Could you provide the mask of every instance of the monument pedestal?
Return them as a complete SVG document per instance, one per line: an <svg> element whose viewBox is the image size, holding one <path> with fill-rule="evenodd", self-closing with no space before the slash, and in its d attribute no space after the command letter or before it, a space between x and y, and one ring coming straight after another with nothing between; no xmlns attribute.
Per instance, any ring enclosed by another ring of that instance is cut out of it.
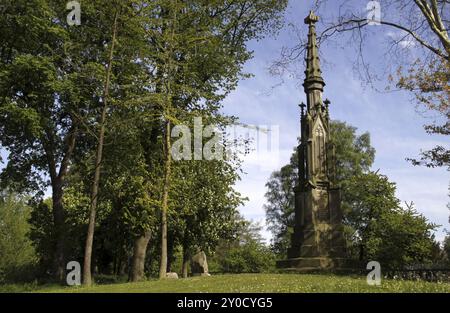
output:
<svg viewBox="0 0 450 313"><path fill-rule="evenodd" d="M313 272L324 271L328 272L343 271L350 271L355 267L348 259L344 258L317 257L301 257L277 261L277 267L280 269L302 272Z"/></svg>
<svg viewBox="0 0 450 313"><path fill-rule="evenodd" d="M288 250L288 259L277 261L277 267L281 269L293 270L302 272L319 271L348 271L355 267L346 257L345 240L343 235L342 216L340 205L340 193L339 189L306 187L304 192L296 190L295 214L296 220L294 231L291 237L291 246Z"/></svg>

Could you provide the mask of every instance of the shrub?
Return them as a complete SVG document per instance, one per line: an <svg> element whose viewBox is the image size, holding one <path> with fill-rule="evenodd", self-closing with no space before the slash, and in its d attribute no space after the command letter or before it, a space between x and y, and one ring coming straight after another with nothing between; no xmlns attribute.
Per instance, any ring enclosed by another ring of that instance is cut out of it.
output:
<svg viewBox="0 0 450 313"><path fill-rule="evenodd" d="M221 272L234 273L255 273L268 272L274 269L275 265L275 254L267 247L265 245L254 242L250 242L243 245L232 247L218 260Z"/></svg>
<svg viewBox="0 0 450 313"><path fill-rule="evenodd" d="M11 193L3 192L0 195L0 282L13 281L24 281L32 279L36 262L35 252L28 237L29 227L28 220L30 213L30 208L25 204L25 200Z"/></svg>

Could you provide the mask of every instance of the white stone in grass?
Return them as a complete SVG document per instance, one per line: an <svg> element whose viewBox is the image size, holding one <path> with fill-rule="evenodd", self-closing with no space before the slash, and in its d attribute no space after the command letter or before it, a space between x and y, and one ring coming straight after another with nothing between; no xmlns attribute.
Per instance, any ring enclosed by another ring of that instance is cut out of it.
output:
<svg viewBox="0 0 450 313"><path fill-rule="evenodd" d="M171 279L178 279L178 274L175 272L168 272L170 273L166 273L166 278Z"/></svg>

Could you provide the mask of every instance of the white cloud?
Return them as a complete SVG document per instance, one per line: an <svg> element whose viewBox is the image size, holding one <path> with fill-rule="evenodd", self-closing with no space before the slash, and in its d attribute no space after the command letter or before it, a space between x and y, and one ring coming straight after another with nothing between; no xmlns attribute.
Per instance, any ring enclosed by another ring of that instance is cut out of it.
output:
<svg viewBox="0 0 450 313"><path fill-rule="evenodd" d="M388 37L393 41L397 43L403 48L412 48L416 47L416 41L409 35L404 32L399 31L395 32L389 30L386 34L387 38Z"/></svg>

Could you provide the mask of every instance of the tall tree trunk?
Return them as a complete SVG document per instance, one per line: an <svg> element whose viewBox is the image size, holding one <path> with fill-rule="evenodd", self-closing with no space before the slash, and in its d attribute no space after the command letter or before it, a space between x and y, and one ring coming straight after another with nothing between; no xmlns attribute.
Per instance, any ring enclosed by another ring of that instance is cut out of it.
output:
<svg viewBox="0 0 450 313"><path fill-rule="evenodd" d="M120 276L122 276L126 274L126 273L130 271L128 269L129 265L128 261L126 261L122 260L120 264L119 273Z"/></svg>
<svg viewBox="0 0 450 313"><path fill-rule="evenodd" d="M110 80L112 69L112 63L117 32L118 10L115 14L113 26L111 46L110 50L103 96L103 106L100 121L99 135L96 154L94 179L92 184L91 197L90 213L88 229L85 247L83 271L83 285L88 286L92 285L91 267L92 251L95 227L96 212L97 208L98 193L100 178L101 165L103 154L103 150L105 130L105 126L108 104Z"/></svg>
<svg viewBox="0 0 450 313"><path fill-rule="evenodd" d="M168 245L167 252L167 272L172 272L172 265L175 259L174 252L174 236L171 235L170 237L168 234L167 247Z"/></svg>
<svg viewBox="0 0 450 313"><path fill-rule="evenodd" d="M166 278L168 258L167 247L167 217L171 170L171 163L172 159L171 154L171 115L172 97L171 80L174 76L173 63L173 46L175 39L175 24L177 20L177 10L174 9L171 28L171 39L168 45L167 57L164 66L165 67L164 74L167 74L167 80L165 81L166 103L165 113L166 123L165 138L164 142L165 146L165 173L163 191L161 217L161 248L159 278L162 279ZM171 5L174 7L178 0L171 0Z"/></svg>
<svg viewBox="0 0 450 313"><path fill-rule="evenodd" d="M48 130L46 133L48 139L43 144L47 160L49 172L51 180L52 192L52 203L53 221L56 243L54 254L53 273L55 279L60 282L64 282L65 270L66 263L65 256L66 243L65 224L65 212L63 204L64 184L65 179L76 142L76 138L78 129L77 125L73 125L72 127L65 137L64 142L66 144L63 158L60 165L59 172L57 172L55 153L55 145L53 140L54 134Z"/></svg>
<svg viewBox="0 0 450 313"><path fill-rule="evenodd" d="M65 235L65 214L63 204L63 191L61 179L57 179L52 185L52 205L54 225L56 242L53 270L56 280L60 282L64 282L65 266L65 248L66 244Z"/></svg>
<svg viewBox="0 0 450 313"><path fill-rule="evenodd" d="M188 276L188 269L190 256L188 248L186 244L183 244L183 253L182 270L182 276L183 278L187 278Z"/></svg>
<svg viewBox="0 0 450 313"><path fill-rule="evenodd" d="M167 249L167 222L168 200L170 184L171 166L171 123L168 119L166 123L165 140L165 174L163 190L162 206L161 215L161 258L160 263L159 278L162 279L166 277L168 256Z"/></svg>
<svg viewBox="0 0 450 313"><path fill-rule="evenodd" d="M359 246L359 261L363 261L364 260L365 248L364 244L362 242Z"/></svg>
<svg viewBox="0 0 450 313"><path fill-rule="evenodd" d="M144 277L145 260L147 247L149 242L151 238L151 232L147 231L143 236L139 237L135 240L134 245L131 271L129 279L132 283L133 282L141 281Z"/></svg>

